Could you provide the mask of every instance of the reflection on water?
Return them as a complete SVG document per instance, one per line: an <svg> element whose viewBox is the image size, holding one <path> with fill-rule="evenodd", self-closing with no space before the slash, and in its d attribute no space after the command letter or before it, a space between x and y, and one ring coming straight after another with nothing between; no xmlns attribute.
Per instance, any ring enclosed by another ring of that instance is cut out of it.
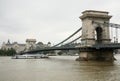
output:
<svg viewBox="0 0 120 81"><path fill-rule="evenodd" d="M53 56L48 59L12 59L9 57L0 57L0 81L120 81L120 76L119 78L120 72L120 55L116 55L116 57L118 60L112 63L110 62L93 62L89 61L85 62L82 61L82 62L75 61L75 59L78 57L74 56Z"/></svg>

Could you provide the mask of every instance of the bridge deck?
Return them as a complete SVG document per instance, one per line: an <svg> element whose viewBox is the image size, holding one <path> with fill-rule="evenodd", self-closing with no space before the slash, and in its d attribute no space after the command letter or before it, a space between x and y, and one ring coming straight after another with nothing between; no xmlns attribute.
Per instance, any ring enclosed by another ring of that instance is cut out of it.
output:
<svg viewBox="0 0 120 81"><path fill-rule="evenodd" d="M120 43L110 43L108 44L97 44L90 46L74 47L53 47L38 49L34 50L22 53L22 54L27 53L35 53L43 51L48 51L61 50L74 50L85 51L89 51L100 50L104 49L102 50L109 50L120 49Z"/></svg>
<svg viewBox="0 0 120 81"><path fill-rule="evenodd" d="M101 49L120 49L120 43L110 43L108 44L96 44L92 46L92 48Z"/></svg>

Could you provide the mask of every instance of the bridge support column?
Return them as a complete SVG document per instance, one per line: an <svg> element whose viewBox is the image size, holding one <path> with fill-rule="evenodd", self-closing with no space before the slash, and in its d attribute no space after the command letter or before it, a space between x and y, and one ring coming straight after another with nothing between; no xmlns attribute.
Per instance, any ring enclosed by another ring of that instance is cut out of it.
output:
<svg viewBox="0 0 120 81"><path fill-rule="evenodd" d="M75 60L80 61L114 61L115 59L113 55L113 51L111 50L103 50L105 51L101 50L95 50L97 51L87 52L80 52L79 56L80 57Z"/></svg>

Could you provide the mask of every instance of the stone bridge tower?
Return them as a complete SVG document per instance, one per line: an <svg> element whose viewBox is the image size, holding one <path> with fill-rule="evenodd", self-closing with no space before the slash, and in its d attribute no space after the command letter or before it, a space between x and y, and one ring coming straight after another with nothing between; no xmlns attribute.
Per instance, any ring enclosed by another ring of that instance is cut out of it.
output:
<svg viewBox="0 0 120 81"><path fill-rule="evenodd" d="M80 18L82 21L82 37L81 42L83 46L81 47L86 48L92 47L92 45L99 44L106 44L111 42L110 38L109 29L109 24L108 26L109 21L112 16L108 15L108 12L102 11L87 10L81 13L84 15L80 16ZM106 61L111 60L109 61L113 60L114 60L113 54L113 50L107 50L95 49L91 51L84 51L80 52L79 57L79 58L75 60L108 60Z"/></svg>
<svg viewBox="0 0 120 81"><path fill-rule="evenodd" d="M106 25L102 25L102 24L109 23L109 19L113 16L108 15L108 12L100 11L87 10L81 13L83 14L80 18L82 21L82 38L81 40L83 44L92 45L98 43L109 43L110 41L109 29L108 25L109 26L108 24ZM94 24L96 23L102 23L100 24Z"/></svg>

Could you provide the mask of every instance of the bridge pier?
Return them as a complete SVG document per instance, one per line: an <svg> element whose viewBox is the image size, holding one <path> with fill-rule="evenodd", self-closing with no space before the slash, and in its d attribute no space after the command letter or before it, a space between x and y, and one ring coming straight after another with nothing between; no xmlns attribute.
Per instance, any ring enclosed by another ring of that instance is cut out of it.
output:
<svg viewBox="0 0 120 81"><path fill-rule="evenodd" d="M80 52L79 56L80 57L75 60L81 60L79 61L83 60L87 61L91 60L100 61L113 61L115 59L113 55L113 49L101 48L103 47L98 48L100 44L101 45L112 43L111 42L109 29L109 25L107 24L108 25L95 24L95 22L98 23L103 23L101 24L108 23L109 23L109 21L112 16L108 14L110 13L109 12L101 11L87 10L81 13L84 15L80 16L80 18L82 21L82 32L81 43L84 44L85 44L85 46L81 46L82 48L86 48L89 46L90 48L89 49L88 47L89 51ZM94 48L94 45L98 45L97 49L96 47ZM92 49L93 47L93 50L90 50L91 47Z"/></svg>
<svg viewBox="0 0 120 81"><path fill-rule="evenodd" d="M114 61L115 59L113 54L113 50L96 50L94 51L84 52L80 52L79 56L80 57L75 60L79 61Z"/></svg>

